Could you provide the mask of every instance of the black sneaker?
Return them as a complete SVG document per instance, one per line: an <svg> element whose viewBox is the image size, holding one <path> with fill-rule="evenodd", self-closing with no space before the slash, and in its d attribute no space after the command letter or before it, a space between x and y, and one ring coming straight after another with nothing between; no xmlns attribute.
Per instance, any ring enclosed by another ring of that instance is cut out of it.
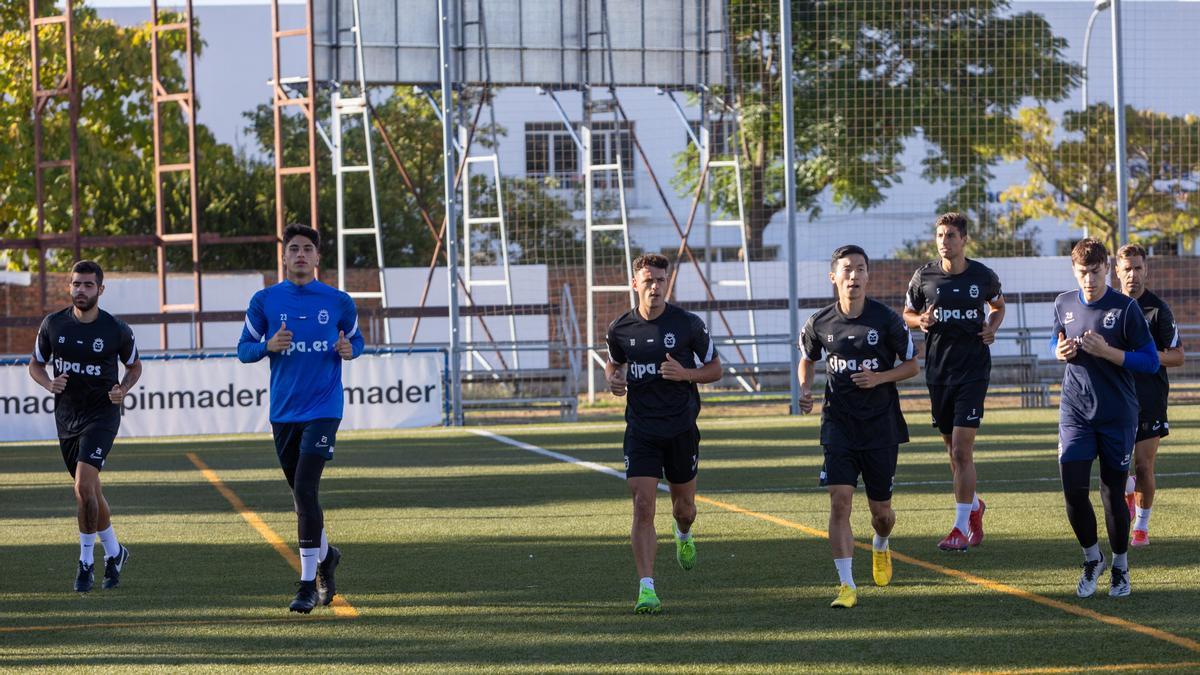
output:
<svg viewBox="0 0 1200 675"><path fill-rule="evenodd" d="M78 573L74 585L74 591L81 593L86 593L92 590L94 583L94 565L86 565L81 561L78 562Z"/></svg>
<svg viewBox="0 0 1200 675"><path fill-rule="evenodd" d="M104 579L102 583L102 589L111 589L117 587L120 582L120 575L124 565L130 557L129 550L122 545L119 553L112 557L105 558L105 566Z"/></svg>
<svg viewBox="0 0 1200 675"><path fill-rule="evenodd" d="M332 601L336 592L334 572L342 557L338 548L330 546L325 559L318 565L316 582L321 605L329 605Z"/></svg>
<svg viewBox="0 0 1200 675"><path fill-rule="evenodd" d="M297 582L298 590L295 598L290 605L290 611L306 614L310 613L317 604L319 599L315 580L313 581L301 581Z"/></svg>

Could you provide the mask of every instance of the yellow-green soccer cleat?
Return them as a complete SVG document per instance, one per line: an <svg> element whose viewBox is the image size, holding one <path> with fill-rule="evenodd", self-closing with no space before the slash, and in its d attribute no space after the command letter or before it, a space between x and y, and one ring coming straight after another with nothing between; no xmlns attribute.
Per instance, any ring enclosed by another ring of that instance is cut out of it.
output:
<svg viewBox="0 0 1200 675"><path fill-rule="evenodd" d="M633 612L640 614L656 614L661 612L661 603L656 594L655 590L646 586L642 586Z"/></svg>
<svg viewBox="0 0 1200 675"><path fill-rule="evenodd" d="M676 533L676 558L680 567L685 570L690 570L694 568L697 560L697 554L693 536L686 541L681 541Z"/></svg>
<svg viewBox="0 0 1200 675"><path fill-rule="evenodd" d="M848 584L840 584L837 598L831 603L830 607L835 608L851 608L855 606L857 602L857 591Z"/></svg>
<svg viewBox="0 0 1200 675"><path fill-rule="evenodd" d="M891 581L893 571L890 549L881 551L872 550L872 569L874 582L878 586L887 586Z"/></svg>

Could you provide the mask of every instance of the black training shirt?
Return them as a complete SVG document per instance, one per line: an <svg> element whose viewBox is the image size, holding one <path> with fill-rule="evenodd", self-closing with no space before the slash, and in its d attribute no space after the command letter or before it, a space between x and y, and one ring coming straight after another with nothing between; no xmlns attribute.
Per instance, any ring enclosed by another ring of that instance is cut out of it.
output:
<svg viewBox="0 0 1200 675"><path fill-rule="evenodd" d="M910 333L901 317L883 303L867 298L862 314L854 318L847 317L836 303L815 312L807 321L801 333L799 346L803 358L816 363L826 353L826 374L825 398L822 410L821 443L859 449L887 447L908 441L908 428L901 412L895 383L886 383L870 389L860 388L850 377L866 367L879 373L893 369L897 360L907 361L914 357L914 349Z"/></svg>
<svg viewBox="0 0 1200 675"><path fill-rule="evenodd" d="M1172 312L1168 304L1147 289L1137 300L1149 326L1151 335L1159 352L1180 346L1179 332ZM1150 412L1165 411L1168 403L1169 389L1169 380L1166 367L1162 365L1155 374L1133 373L1137 396L1141 409Z"/></svg>
<svg viewBox="0 0 1200 675"><path fill-rule="evenodd" d="M87 426L100 423L118 429L121 409L109 400L108 393L118 383L118 359L129 367L139 359L134 336L128 325L101 309L93 322L83 323L77 320L71 307L46 316L38 331L33 358L40 363L52 363L54 378L66 372L68 378L64 392L55 396L55 417L59 435L64 438L78 434Z"/></svg>
<svg viewBox="0 0 1200 675"><path fill-rule="evenodd" d="M696 383L664 380L658 372L668 353L685 368L701 367L718 356L703 320L694 314L668 303L662 314L652 320L645 320L636 309L630 310L610 324L606 337L610 360L618 364L628 364L626 422L637 432L661 438L674 437L691 429L699 413L700 400Z"/></svg>
<svg viewBox="0 0 1200 675"><path fill-rule="evenodd" d="M968 259L966 270L956 275L944 271L940 260L931 262L917 269L910 282L906 297L906 307L917 312L924 312L932 305L936 321L926 333L925 378L928 384L951 385L990 379L990 348L978 334L984 327L987 315L985 304L1001 296L1001 285L996 273L978 261Z"/></svg>

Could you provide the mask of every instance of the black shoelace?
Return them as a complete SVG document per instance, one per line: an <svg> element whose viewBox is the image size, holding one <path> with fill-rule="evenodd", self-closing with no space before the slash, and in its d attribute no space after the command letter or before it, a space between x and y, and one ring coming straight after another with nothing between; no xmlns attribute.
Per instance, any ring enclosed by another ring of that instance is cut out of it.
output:
<svg viewBox="0 0 1200 675"><path fill-rule="evenodd" d="M1085 579L1090 582L1094 581L1096 569L1103 561L1101 558L1096 560L1086 561L1082 564Z"/></svg>
<svg viewBox="0 0 1200 675"><path fill-rule="evenodd" d="M1127 583L1127 571L1117 567L1113 567L1112 570L1111 586L1120 586Z"/></svg>

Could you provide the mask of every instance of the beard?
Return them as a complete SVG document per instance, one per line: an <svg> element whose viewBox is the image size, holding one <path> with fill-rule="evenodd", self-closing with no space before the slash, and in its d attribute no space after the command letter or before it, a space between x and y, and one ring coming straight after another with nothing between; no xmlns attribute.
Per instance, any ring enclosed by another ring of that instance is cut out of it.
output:
<svg viewBox="0 0 1200 675"><path fill-rule="evenodd" d="M74 307L84 312L89 311L95 307L98 301L98 294L97 296L88 298L74 297L72 298Z"/></svg>

